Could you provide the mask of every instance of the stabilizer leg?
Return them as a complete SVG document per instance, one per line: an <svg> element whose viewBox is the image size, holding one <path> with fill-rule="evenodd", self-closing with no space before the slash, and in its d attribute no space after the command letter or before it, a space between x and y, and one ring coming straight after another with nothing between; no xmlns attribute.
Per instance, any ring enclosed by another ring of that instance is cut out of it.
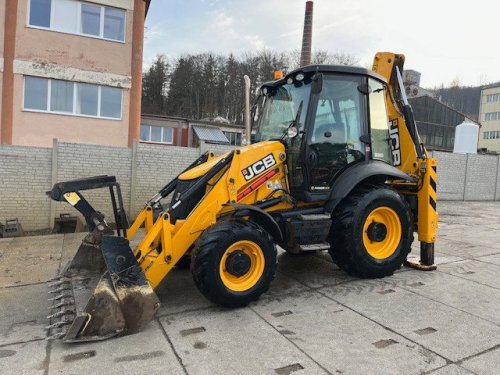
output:
<svg viewBox="0 0 500 375"><path fill-rule="evenodd" d="M429 271L436 270L437 266L434 263L434 243L429 243L421 242L420 247L420 262L410 261L406 261L405 264L408 267L424 271Z"/></svg>

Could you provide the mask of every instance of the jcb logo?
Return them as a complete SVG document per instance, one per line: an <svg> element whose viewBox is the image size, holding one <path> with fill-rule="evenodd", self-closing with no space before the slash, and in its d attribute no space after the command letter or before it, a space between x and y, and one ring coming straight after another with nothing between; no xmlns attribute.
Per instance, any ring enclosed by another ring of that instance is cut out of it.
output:
<svg viewBox="0 0 500 375"><path fill-rule="evenodd" d="M276 164L276 162L273 155L271 154L270 154L254 163L248 167L242 170L242 173L246 181L248 181L254 177L265 171L267 169Z"/></svg>
<svg viewBox="0 0 500 375"><path fill-rule="evenodd" d="M400 142L398 122L397 119L395 119L390 121L390 130L391 146L394 166L398 166L401 165L401 157Z"/></svg>

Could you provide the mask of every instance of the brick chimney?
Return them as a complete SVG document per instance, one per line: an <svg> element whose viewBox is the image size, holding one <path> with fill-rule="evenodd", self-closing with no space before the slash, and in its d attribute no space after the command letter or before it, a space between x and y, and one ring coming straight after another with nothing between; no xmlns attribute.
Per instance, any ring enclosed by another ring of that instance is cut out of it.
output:
<svg viewBox="0 0 500 375"><path fill-rule="evenodd" d="M300 61L300 66L305 66L311 64L311 58L312 36L313 12L313 1L307 1L306 4L303 35L302 46Z"/></svg>

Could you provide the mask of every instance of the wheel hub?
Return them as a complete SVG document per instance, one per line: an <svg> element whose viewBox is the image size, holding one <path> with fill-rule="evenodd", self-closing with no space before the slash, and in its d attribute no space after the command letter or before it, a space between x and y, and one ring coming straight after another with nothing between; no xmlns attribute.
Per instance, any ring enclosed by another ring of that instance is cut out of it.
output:
<svg viewBox="0 0 500 375"><path fill-rule="evenodd" d="M384 241L387 235L387 227L382 223L373 221L368 227L367 232L368 238L372 241L376 242L380 242Z"/></svg>
<svg viewBox="0 0 500 375"><path fill-rule="evenodd" d="M225 263L225 267L228 273L237 277L240 277L248 273L251 267L251 259L247 254L240 250L237 250L229 254Z"/></svg>

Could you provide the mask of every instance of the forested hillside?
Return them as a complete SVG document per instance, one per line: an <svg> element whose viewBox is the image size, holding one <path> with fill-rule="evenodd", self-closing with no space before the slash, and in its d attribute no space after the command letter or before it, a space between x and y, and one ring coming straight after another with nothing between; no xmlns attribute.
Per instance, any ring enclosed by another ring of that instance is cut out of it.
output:
<svg viewBox="0 0 500 375"><path fill-rule="evenodd" d="M222 116L228 119L233 123L243 123L244 93L244 85L243 76L248 75L252 82L252 91L265 81L272 80L275 69L281 69L285 73L298 67L300 54L297 50L286 53L279 53L266 50L256 54L248 53L238 57L232 54L227 56L210 53L190 54L182 56L174 61L168 61L165 55L159 55L143 75L143 90L142 113L165 114L195 119L210 117ZM316 51L313 55L313 63L353 65L358 63L357 58L352 55L341 53L332 54L325 51Z"/></svg>
<svg viewBox="0 0 500 375"><path fill-rule="evenodd" d="M281 69L285 73L299 67L300 52L296 50L284 53L265 50L258 53L248 53L238 56L232 54L222 55L212 53L186 54L170 62L165 55L158 55L143 76L143 89L142 112L152 114L166 114L194 119L221 116L233 123L243 123L244 89L243 75L248 75L252 83L252 91L265 81L272 80L275 69ZM438 99L475 120L478 118L480 94L480 87L465 87L455 83L448 87L443 86L432 89ZM357 65L359 61L355 56L344 53L330 53L320 49L313 54L313 63L324 64Z"/></svg>
<svg viewBox="0 0 500 375"><path fill-rule="evenodd" d="M478 119L481 89L479 86L475 87L469 86L460 86L447 87L441 87L434 90L436 97L442 102L463 113L474 120Z"/></svg>

